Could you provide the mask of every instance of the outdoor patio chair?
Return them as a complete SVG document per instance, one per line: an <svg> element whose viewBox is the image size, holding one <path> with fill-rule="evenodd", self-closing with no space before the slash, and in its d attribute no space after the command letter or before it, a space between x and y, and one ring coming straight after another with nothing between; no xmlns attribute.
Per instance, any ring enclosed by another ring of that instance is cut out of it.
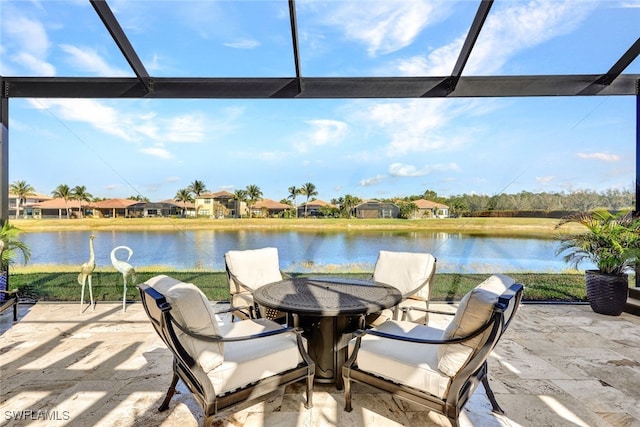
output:
<svg viewBox="0 0 640 427"><path fill-rule="evenodd" d="M398 252L380 250L376 262L373 274L373 280L394 286L402 292L402 301L396 306L378 313L378 317L370 315L369 324L378 325L389 319L400 320L400 313L403 312L403 319L421 323L428 324L428 313L430 296L436 269L436 258L428 253ZM418 310L411 309L416 307Z"/></svg>
<svg viewBox="0 0 640 427"><path fill-rule="evenodd" d="M493 275L464 296L452 320L444 330L411 322L390 320L373 329L356 331L355 336L349 343L349 357L342 370L345 387L345 411L352 411L351 381L363 383L439 413L447 417L453 426L458 426L458 415L481 381L495 413L503 414L490 387L487 375L487 359L512 320L520 304L524 287L505 275Z"/></svg>
<svg viewBox="0 0 640 427"><path fill-rule="evenodd" d="M166 410L175 391L178 380L182 380L192 393L204 412L205 426L211 426L217 413L241 403L259 398L285 385L306 379L306 408L312 408L312 390L315 366L305 350L306 342L298 329L288 328L266 319L253 319L219 325L211 305L202 291L192 284L183 283L166 275L159 275L138 286L144 308L154 328L173 355L173 378L159 411Z"/></svg>
<svg viewBox="0 0 640 427"><path fill-rule="evenodd" d="M226 272L231 294L231 306L236 309L232 315L236 318L245 319L263 317L280 322L286 320L286 313L276 310L256 305L253 299L253 292L265 284L280 281L287 277L280 269L278 251L276 247L266 247L261 249L241 250L233 250L226 252L224 256Z"/></svg>

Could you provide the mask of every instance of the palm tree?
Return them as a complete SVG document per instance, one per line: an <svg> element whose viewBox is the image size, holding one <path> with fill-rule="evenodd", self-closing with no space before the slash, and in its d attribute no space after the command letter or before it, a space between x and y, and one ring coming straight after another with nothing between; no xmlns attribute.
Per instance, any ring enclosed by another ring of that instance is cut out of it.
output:
<svg viewBox="0 0 640 427"><path fill-rule="evenodd" d="M150 201L148 197L143 196L139 194L136 195L130 196L129 195L128 199L146 203L149 203Z"/></svg>
<svg viewBox="0 0 640 427"><path fill-rule="evenodd" d="M288 188L289 194L288 199L292 199L295 215L296 218L297 216L297 208L296 197L301 194L301 189L294 186L292 186Z"/></svg>
<svg viewBox="0 0 640 427"><path fill-rule="evenodd" d="M185 215L186 209L186 203L191 202L195 201L194 200L189 189L185 188L177 191L176 195L174 196L174 200L183 203L183 215Z"/></svg>
<svg viewBox="0 0 640 427"><path fill-rule="evenodd" d="M64 200L67 219L71 218L70 217L68 205L68 200L72 199L73 195L68 185L64 184L61 184L56 187L57 188L51 192L52 196L57 198L61 198Z"/></svg>
<svg viewBox="0 0 640 427"><path fill-rule="evenodd" d="M240 190L235 190L234 193L233 197L236 201L236 217L241 218L241 214L240 209L242 205L243 202L246 202L247 197L247 193L245 190L239 189Z"/></svg>
<svg viewBox="0 0 640 427"><path fill-rule="evenodd" d="M302 194L306 196L306 200L304 212L304 216L306 219L307 215L307 208L309 200L312 197L318 195L318 193L314 184L310 182L308 182L304 184L300 190L300 194Z"/></svg>
<svg viewBox="0 0 640 427"><path fill-rule="evenodd" d="M82 202L91 202L93 198L93 195L87 191L85 186L76 186L71 190L72 198L76 200L80 201L80 212L82 212L81 216L83 216Z"/></svg>
<svg viewBox="0 0 640 427"><path fill-rule="evenodd" d="M262 199L263 193L257 185L248 185L246 188L246 194L247 202L249 210L249 218L251 218L252 212L252 208L255 204L257 202Z"/></svg>
<svg viewBox="0 0 640 427"><path fill-rule="evenodd" d="M195 180L187 187L188 192L189 191L197 198L203 193L207 191L206 186L203 181Z"/></svg>
<svg viewBox="0 0 640 427"><path fill-rule="evenodd" d="M25 181L16 181L9 186L9 192L14 194L16 197L16 219L18 219L20 214L20 206L22 201L26 201L27 197L35 194L35 189Z"/></svg>

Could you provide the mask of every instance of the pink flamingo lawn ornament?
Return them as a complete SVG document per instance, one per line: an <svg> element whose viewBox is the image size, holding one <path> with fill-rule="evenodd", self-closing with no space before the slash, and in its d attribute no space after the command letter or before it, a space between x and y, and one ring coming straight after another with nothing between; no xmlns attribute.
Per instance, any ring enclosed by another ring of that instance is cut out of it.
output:
<svg viewBox="0 0 640 427"><path fill-rule="evenodd" d="M93 298L92 287L92 274L96 267L95 258L94 248L93 243L95 236L92 234L89 238L89 260L81 265L80 272L77 279L78 283L82 285L80 305L80 313L83 313L85 284L88 280L89 287L90 304L95 311L95 306Z"/></svg>
<svg viewBox="0 0 640 427"><path fill-rule="evenodd" d="M123 284L124 288L123 295L123 314L126 310L126 304L127 282L128 278L133 284L135 281L135 271L133 267L127 262L131 257L133 253L132 249L126 246L119 246L114 248L111 252L110 256L113 267L123 275ZM116 252L120 250L124 250L128 251L128 256L126 261L119 260L116 256Z"/></svg>

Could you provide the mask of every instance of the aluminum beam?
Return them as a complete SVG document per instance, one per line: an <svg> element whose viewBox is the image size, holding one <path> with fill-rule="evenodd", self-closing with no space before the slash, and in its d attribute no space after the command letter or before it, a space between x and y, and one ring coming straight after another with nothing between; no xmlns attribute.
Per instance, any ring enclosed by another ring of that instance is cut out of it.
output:
<svg viewBox="0 0 640 427"><path fill-rule="evenodd" d="M110 8L107 4L105 0L90 0L91 4L111 35L127 61L132 68L135 74L144 87L146 92L151 92L153 89L153 81L149 75L119 23L113 14Z"/></svg>
<svg viewBox="0 0 640 427"><path fill-rule="evenodd" d="M9 115L8 117L9 102L8 98L0 97L0 227L8 220L9 205L8 190L9 186L8 163L8 137ZM0 79L0 88L2 83L2 79Z"/></svg>
<svg viewBox="0 0 640 427"><path fill-rule="evenodd" d="M471 26L464 43L458 58L452 72L451 91L454 90L466 64L488 15L493 4L493 0L482 0Z"/></svg>
<svg viewBox="0 0 640 427"><path fill-rule="evenodd" d="M301 98L305 99L372 98L509 97L578 96L588 87L597 88L588 95L636 95L640 74L620 75L611 85L595 84L602 75L511 76L495 76L461 77L454 92L445 93L438 90L449 77L334 78L305 78L303 91L299 93L296 78L155 78L154 91L147 93L144 85L135 78L29 77L5 77L3 97L12 98L190 98L235 99Z"/></svg>
<svg viewBox="0 0 640 427"><path fill-rule="evenodd" d="M295 0L289 0L290 26L291 26L292 42L293 54L296 77L298 88L298 93L302 92L304 88L304 83L302 79L301 68L299 54L299 46L297 30L297 20L296 15Z"/></svg>

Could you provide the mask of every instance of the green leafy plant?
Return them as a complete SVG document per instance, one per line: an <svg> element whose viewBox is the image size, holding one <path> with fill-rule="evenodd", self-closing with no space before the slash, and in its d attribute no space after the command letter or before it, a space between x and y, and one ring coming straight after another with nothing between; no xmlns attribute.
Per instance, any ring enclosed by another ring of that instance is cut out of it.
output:
<svg viewBox="0 0 640 427"><path fill-rule="evenodd" d="M7 271L8 267L15 262L17 255L21 253L26 264L29 261L31 254L30 248L18 238L21 230L5 221L3 225L0 229L0 271Z"/></svg>
<svg viewBox="0 0 640 427"><path fill-rule="evenodd" d="M562 220L555 228L559 228L568 223L577 223L586 227L586 231L578 234L561 234L556 237L561 242L555 255L563 255L563 260L576 268L584 261L591 261L602 274L623 274L630 270L640 258L640 218L634 218L633 214L627 211L613 214L606 210L597 210L592 212L577 213Z"/></svg>

